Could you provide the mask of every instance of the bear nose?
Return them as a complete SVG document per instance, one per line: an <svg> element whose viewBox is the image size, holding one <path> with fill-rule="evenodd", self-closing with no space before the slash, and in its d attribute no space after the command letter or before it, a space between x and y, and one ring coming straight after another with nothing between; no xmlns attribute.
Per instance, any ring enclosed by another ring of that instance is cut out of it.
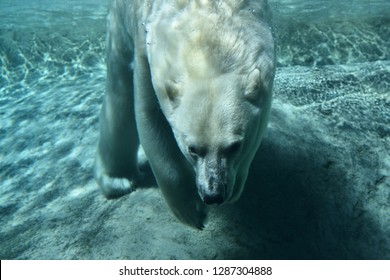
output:
<svg viewBox="0 0 390 280"><path fill-rule="evenodd" d="M219 194L205 194L203 198L204 203L209 205L212 204L222 204L224 201L223 195Z"/></svg>

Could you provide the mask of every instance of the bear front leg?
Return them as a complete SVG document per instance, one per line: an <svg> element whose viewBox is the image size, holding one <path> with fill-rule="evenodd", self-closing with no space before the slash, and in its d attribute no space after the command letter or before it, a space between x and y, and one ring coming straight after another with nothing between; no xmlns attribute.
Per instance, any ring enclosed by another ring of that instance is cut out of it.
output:
<svg viewBox="0 0 390 280"><path fill-rule="evenodd" d="M116 11L112 6L108 18L107 55L107 72L106 91L103 105L100 116L100 136L95 163L95 177L104 195L108 198L116 198L131 192L135 189L135 181L137 177L137 152L139 145L138 135L136 127L134 111L133 82L133 71L130 66L133 56L132 45L128 40L123 26L119 20L121 17L116 14L120 11Z"/></svg>
<svg viewBox="0 0 390 280"><path fill-rule="evenodd" d="M205 206L198 195L195 183L194 173L192 169L181 153L174 138L171 127L160 109L150 78L150 71L148 62L145 56L141 56L135 58L135 102L136 118L140 140L143 148L148 159L154 175L170 208L177 218L184 223L198 229L204 228L204 220L206 216L205 210Z"/></svg>

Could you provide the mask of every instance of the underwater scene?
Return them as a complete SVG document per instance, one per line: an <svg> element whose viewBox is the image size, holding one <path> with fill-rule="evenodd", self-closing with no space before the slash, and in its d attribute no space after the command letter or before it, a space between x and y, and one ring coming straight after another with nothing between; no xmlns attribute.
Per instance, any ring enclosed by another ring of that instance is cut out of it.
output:
<svg viewBox="0 0 390 280"><path fill-rule="evenodd" d="M390 1L383 0L269 0L273 16L277 63L272 109L267 130L250 169L244 192L237 203L210 207L204 230L195 230L183 224L174 217L158 188L143 188L118 199L108 200L102 195L93 175L93 168L99 134L99 115L105 90L105 64L107 0L30 0L0 0L0 259L287 259L390 259Z"/></svg>

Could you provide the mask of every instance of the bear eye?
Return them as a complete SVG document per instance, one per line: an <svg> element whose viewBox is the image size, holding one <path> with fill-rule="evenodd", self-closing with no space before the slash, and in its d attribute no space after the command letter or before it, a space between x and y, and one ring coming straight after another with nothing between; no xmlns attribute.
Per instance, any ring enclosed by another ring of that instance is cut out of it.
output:
<svg viewBox="0 0 390 280"><path fill-rule="evenodd" d="M205 150L201 148L194 146L195 145L191 145L189 146L188 147L188 151L190 155L194 158L203 157L205 154Z"/></svg>
<svg viewBox="0 0 390 280"><path fill-rule="evenodd" d="M242 143L241 141L236 141L229 145L224 149L224 152L227 154L232 154L238 152L240 150Z"/></svg>

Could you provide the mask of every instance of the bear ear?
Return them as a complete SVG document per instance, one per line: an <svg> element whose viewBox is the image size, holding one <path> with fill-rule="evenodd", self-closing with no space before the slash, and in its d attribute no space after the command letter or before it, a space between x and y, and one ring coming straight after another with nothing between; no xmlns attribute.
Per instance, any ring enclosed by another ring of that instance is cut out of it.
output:
<svg viewBox="0 0 390 280"><path fill-rule="evenodd" d="M246 83L245 98L249 101L253 103L257 104L262 94L262 89L261 91L262 86L260 74L260 72L258 68L256 68L247 76Z"/></svg>
<svg viewBox="0 0 390 280"><path fill-rule="evenodd" d="M179 94L180 92L179 88L179 84L173 81L168 81L165 86L165 89L167 96L171 103L177 103L178 101Z"/></svg>

